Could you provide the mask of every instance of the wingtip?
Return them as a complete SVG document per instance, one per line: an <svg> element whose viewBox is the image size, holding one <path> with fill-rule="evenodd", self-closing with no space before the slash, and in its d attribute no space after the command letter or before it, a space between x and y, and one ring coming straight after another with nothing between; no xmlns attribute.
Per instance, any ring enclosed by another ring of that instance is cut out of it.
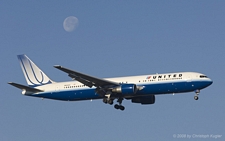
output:
<svg viewBox="0 0 225 141"><path fill-rule="evenodd" d="M55 68L62 68L62 66L58 65L54 65Z"/></svg>

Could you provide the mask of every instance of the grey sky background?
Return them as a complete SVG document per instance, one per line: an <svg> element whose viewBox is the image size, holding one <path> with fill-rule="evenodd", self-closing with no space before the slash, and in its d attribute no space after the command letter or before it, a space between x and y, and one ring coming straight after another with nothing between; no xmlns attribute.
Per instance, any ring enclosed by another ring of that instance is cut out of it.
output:
<svg viewBox="0 0 225 141"><path fill-rule="evenodd" d="M225 11L224 7L225 1L212 1L208 0L190 1L180 1L176 0L168 1L65 1L8 1L2 0L0 4L0 63L1 67L0 71L1 77L0 86L1 90L0 99L0 141L18 141L31 140L35 141L88 140L92 141L119 140L142 141L157 140L162 141L167 140L217 140L212 138L186 138L182 139L172 136L181 134L190 135L222 135L218 140L225 140L225 116L224 112L225 102L224 88L225 58ZM215 81L211 86L201 91L198 102L194 100L194 93L156 96L156 104L144 106L124 100L125 111L114 110L113 106L103 104L102 100L72 102L67 102L21 96L21 91L7 84L10 81L27 84L23 75L16 55L25 54L45 72L53 81L64 81L71 80L66 74L52 67L58 64L99 78L148 74L187 71L202 72ZM78 18L79 24L73 32L66 32L63 28L63 20L71 15Z"/></svg>

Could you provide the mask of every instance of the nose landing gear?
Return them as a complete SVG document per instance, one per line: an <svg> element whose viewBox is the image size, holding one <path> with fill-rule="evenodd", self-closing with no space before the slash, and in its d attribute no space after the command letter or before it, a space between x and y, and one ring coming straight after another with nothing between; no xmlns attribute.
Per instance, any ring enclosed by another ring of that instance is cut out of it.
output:
<svg viewBox="0 0 225 141"><path fill-rule="evenodd" d="M195 100L198 100L199 99L198 96L200 92L200 90L196 90L195 92L196 94L194 97Z"/></svg>

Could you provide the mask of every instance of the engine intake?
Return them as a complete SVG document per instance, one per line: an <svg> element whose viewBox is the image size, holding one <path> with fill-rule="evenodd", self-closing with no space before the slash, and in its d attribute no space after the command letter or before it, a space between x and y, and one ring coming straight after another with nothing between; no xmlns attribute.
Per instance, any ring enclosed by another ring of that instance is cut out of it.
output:
<svg viewBox="0 0 225 141"><path fill-rule="evenodd" d="M123 84L121 85L116 87L112 89L112 92L116 93L120 93L124 95L133 94L135 94L137 90L137 86L134 84Z"/></svg>

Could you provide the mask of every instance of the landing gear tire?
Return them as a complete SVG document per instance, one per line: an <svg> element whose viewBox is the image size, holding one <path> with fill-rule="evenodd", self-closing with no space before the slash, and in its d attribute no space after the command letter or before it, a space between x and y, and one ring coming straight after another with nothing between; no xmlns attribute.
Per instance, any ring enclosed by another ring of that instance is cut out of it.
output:
<svg viewBox="0 0 225 141"><path fill-rule="evenodd" d="M113 100L109 99L111 100L108 100L108 104L112 105L113 104Z"/></svg>
<svg viewBox="0 0 225 141"><path fill-rule="evenodd" d="M114 107L115 109L119 109L123 111L125 108L125 107L121 105L115 104Z"/></svg>
<svg viewBox="0 0 225 141"><path fill-rule="evenodd" d="M198 96L194 96L194 99L197 100L198 100Z"/></svg>
<svg viewBox="0 0 225 141"><path fill-rule="evenodd" d="M117 104L115 104L114 107L115 109L119 109L121 107Z"/></svg>
<svg viewBox="0 0 225 141"><path fill-rule="evenodd" d="M105 97L103 100L103 103L107 104L107 99Z"/></svg>
<svg viewBox="0 0 225 141"><path fill-rule="evenodd" d="M125 107L121 105L120 104L120 108L119 106L120 110L124 111L122 110L125 110Z"/></svg>
<svg viewBox="0 0 225 141"><path fill-rule="evenodd" d="M112 105L113 104L113 100L111 99L104 98L103 101L103 103Z"/></svg>

